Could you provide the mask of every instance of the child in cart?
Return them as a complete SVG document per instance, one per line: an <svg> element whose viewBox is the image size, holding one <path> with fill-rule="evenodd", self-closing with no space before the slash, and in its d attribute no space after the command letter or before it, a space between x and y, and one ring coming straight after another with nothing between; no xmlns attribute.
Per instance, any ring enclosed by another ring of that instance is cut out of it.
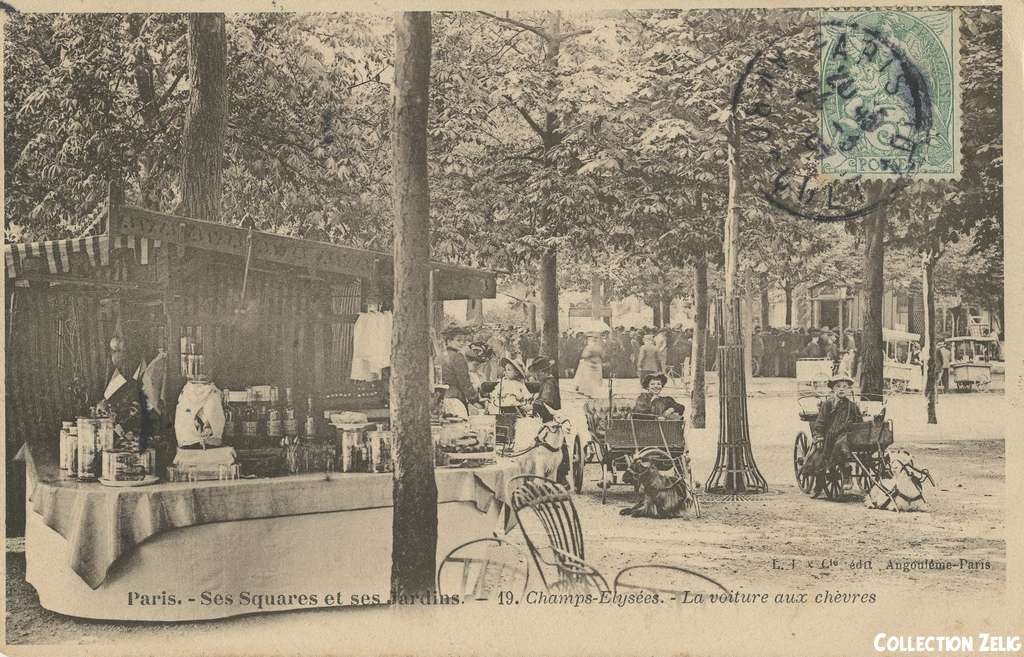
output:
<svg viewBox="0 0 1024 657"><path fill-rule="evenodd" d="M828 384L834 395L820 403L817 418L812 427L813 449L807 460L801 469L801 474L808 475L819 474L836 463L845 463L850 455L845 439L852 426L862 422L862 413L856 402L851 399L853 380L843 373L831 378ZM825 477L817 476L815 484L815 496L822 492ZM843 476L845 486L850 474L844 467Z"/></svg>

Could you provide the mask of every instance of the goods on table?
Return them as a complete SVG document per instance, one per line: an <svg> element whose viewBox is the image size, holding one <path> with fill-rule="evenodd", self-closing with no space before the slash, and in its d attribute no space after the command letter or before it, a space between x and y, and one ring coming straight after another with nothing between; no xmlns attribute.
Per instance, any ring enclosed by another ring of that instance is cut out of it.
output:
<svg viewBox="0 0 1024 657"><path fill-rule="evenodd" d="M154 474L156 457L154 449L148 449L142 452L115 451L105 450L102 454L102 464L101 479L108 481L135 481L142 480Z"/></svg>
<svg viewBox="0 0 1024 657"><path fill-rule="evenodd" d="M477 421L476 426L482 427L479 433L473 428L474 424L466 420L451 420L446 418L432 422L431 430L435 445L435 465L447 465L471 461L477 464L491 462L495 459L494 442L494 434L483 422ZM493 426L492 422L488 426Z"/></svg>

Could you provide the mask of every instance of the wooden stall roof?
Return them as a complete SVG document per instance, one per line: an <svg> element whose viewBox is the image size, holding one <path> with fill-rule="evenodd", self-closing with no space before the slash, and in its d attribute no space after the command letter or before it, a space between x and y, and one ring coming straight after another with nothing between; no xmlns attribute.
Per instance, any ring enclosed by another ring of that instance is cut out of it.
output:
<svg viewBox="0 0 1024 657"><path fill-rule="evenodd" d="M329 243L285 236L253 230L252 256L254 260L306 268L312 271L329 272L376 282L383 281L389 284L393 276L393 259L387 252L341 246ZM111 238L134 237L246 257L248 229L239 226L217 223L160 213L128 205L118 205L108 215L106 235ZM494 298L496 294L496 273L452 264L433 262L435 299L442 300Z"/></svg>

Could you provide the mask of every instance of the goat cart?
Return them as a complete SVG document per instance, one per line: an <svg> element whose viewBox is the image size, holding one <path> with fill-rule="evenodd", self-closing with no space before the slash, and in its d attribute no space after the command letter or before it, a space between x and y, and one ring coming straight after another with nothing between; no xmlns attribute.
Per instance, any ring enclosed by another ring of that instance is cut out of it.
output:
<svg viewBox="0 0 1024 657"><path fill-rule="evenodd" d="M819 415L819 405L824 397L814 395L802 397L798 400L800 420L807 422L811 431L801 431L796 434L793 455L794 471L798 485L805 494L812 495L822 490L830 500L839 499L843 494L845 477L866 493L878 480L891 476L890 460L886 450L893 442L893 422L885 418L885 403L857 400L862 412L862 422L855 424L846 435L846 443L849 448L849 457L826 464L815 474L802 474L801 470L806 462L815 456L814 452L820 447L812 442L813 426ZM879 410L872 410L871 406L880 406Z"/></svg>
<svg viewBox="0 0 1024 657"><path fill-rule="evenodd" d="M685 419L659 419L653 416L632 412L632 400L616 398L610 402L591 400L585 406L590 439L573 458L573 480L577 492L582 491L585 465L594 463L600 467L601 475L599 482L602 504L606 503L609 486L618 484L633 485L635 492L639 493L639 479L629 470L634 463L641 462L653 464L661 471L671 471L674 479L682 482L693 499L697 499L690 467L690 461L685 439Z"/></svg>

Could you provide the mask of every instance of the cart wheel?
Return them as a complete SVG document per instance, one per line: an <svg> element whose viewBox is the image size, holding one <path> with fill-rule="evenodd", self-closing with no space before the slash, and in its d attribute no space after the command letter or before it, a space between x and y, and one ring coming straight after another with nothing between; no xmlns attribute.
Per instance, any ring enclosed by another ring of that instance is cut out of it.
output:
<svg viewBox="0 0 1024 657"><path fill-rule="evenodd" d="M577 434L574 441L572 453L572 475L574 491L579 494L582 491L583 483L584 458L580 438Z"/></svg>
<svg viewBox="0 0 1024 657"><path fill-rule="evenodd" d="M829 500L838 500L843 494L843 486L841 466L832 466L822 475L824 478L824 490L826 495Z"/></svg>
<svg viewBox="0 0 1024 657"><path fill-rule="evenodd" d="M805 432L801 431L796 435L794 447L794 471L799 488L806 494L811 494L814 488L815 476L811 475L801 475L800 470L806 461L807 456L810 449L810 442L809 438Z"/></svg>

